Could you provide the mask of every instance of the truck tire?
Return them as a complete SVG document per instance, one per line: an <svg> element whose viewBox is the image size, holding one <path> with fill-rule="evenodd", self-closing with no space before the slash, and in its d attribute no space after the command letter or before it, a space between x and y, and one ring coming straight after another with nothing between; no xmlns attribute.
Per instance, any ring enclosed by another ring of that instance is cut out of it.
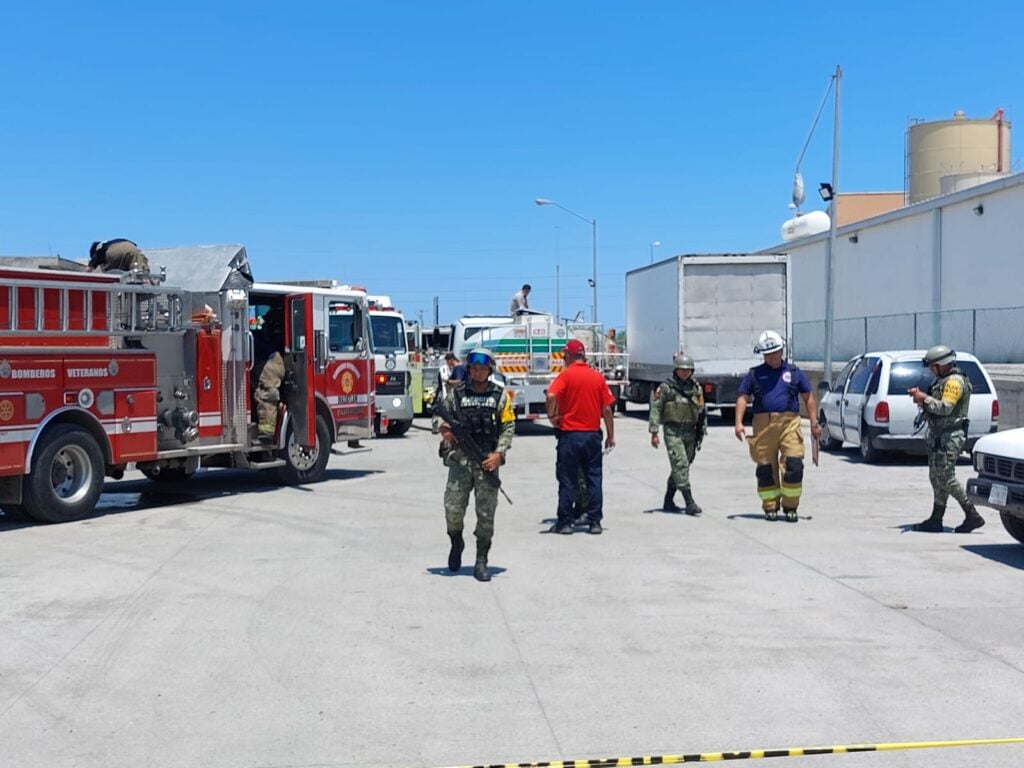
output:
<svg viewBox="0 0 1024 768"><path fill-rule="evenodd" d="M734 424L736 410L735 406L724 406L719 408L719 415L721 422L729 424Z"/></svg>
<svg viewBox="0 0 1024 768"><path fill-rule="evenodd" d="M1013 516L1004 512L1000 512L1001 521L1008 533L1020 543L1024 544L1024 520Z"/></svg>
<svg viewBox="0 0 1024 768"><path fill-rule="evenodd" d="M274 469L275 475L279 482L286 485L293 485L316 482L322 478L330 456L331 440L330 428L322 416L318 415L316 419L316 443L311 453L304 452L298 445L295 440L291 422L289 422L287 437L284 450L278 452L278 456L286 461L286 466Z"/></svg>
<svg viewBox="0 0 1024 768"><path fill-rule="evenodd" d="M619 397L616 402L616 409L618 413L623 414L627 414L627 400L623 397Z"/></svg>
<svg viewBox="0 0 1024 768"><path fill-rule="evenodd" d="M398 437L403 435L408 432L412 425L412 421L404 420L398 421L390 421L387 430L387 436Z"/></svg>
<svg viewBox="0 0 1024 768"><path fill-rule="evenodd" d="M70 424L59 424L46 431L37 446L31 472L25 479L23 490L23 506L25 514L38 522L57 523L78 520L92 513L101 494L105 473L105 466L102 452L94 437L84 428Z"/></svg>

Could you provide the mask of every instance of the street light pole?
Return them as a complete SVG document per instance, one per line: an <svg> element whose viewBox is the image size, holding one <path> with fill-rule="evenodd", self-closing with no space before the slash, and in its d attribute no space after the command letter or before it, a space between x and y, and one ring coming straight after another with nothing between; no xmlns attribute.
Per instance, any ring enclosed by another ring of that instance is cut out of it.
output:
<svg viewBox="0 0 1024 768"><path fill-rule="evenodd" d="M839 187L838 182L840 127L840 102L842 69L838 64L834 76L835 89L834 100L834 128L830 212L830 224L829 235L826 245L825 270L826 274L825 301L824 356L823 372L824 380L831 382L832 374L834 310L834 275L835 271L834 258L837 225L836 220Z"/></svg>
<svg viewBox="0 0 1024 768"><path fill-rule="evenodd" d="M554 201L542 198L536 198L535 202L537 206L552 205L590 224L592 229L592 277L590 281L593 292L592 315L592 322L596 325L598 316L597 260L597 226L596 219L590 219L581 215L570 209Z"/></svg>
<svg viewBox="0 0 1024 768"><path fill-rule="evenodd" d="M650 245L650 263L654 264L653 263L654 253L654 247L660 247L661 245L660 241L655 240Z"/></svg>

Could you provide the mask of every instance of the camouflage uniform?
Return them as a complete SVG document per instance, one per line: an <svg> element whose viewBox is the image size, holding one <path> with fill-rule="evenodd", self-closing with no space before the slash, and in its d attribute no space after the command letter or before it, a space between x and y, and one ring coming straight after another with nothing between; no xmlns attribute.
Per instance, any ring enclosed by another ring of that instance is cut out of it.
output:
<svg viewBox="0 0 1024 768"><path fill-rule="evenodd" d="M928 444L929 478L932 487L934 505L945 507L948 497L952 496L965 510L969 503L963 487L955 477L956 463L966 441L965 424L968 415L970 397L972 390L969 379L955 366L944 376L936 378L929 391L929 398L923 406L928 423Z"/></svg>
<svg viewBox="0 0 1024 768"><path fill-rule="evenodd" d="M683 380L674 374L659 386L652 397L649 420L649 432L655 436L662 427L670 464L670 472L663 509L678 511L672 498L677 489L683 492L687 502L686 511L691 514L699 514L700 508L692 501L689 472L690 463L694 460L699 445L706 433L705 407L701 384L692 377Z"/></svg>
<svg viewBox="0 0 1024 768"><path fill-rule="evenodd" d="M467 457L456 443L450 444L442 440L439 447L439 455L449 470L444 497L445 516L449 537L460 542L471 491L475 498L477 555L486 561L494 531L494 516L498 500L497 471L489 473ZM503 457L510 447L515 431L515 416L511 400L502 386L488 380L486 389L481 392L475 391L470 382L459 382L446 397L448 406L459 416L466 416L467 425L482 450L486 453L497 451Z"/></svg>

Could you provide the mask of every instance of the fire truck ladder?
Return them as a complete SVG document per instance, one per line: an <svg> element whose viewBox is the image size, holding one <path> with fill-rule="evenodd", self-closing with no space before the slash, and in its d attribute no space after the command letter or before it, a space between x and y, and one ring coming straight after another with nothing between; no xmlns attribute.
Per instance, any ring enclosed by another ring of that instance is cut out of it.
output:
<svg viewBox="0 0 1024 768"><path fill-rule="evenodd" d="M163 332L178 332L182 330L186 293L182 290L143 284L117 282L89 284L77 281L13 279L0 281L0 333L22 336L67 333L76 336L97 336L120 337Z"/></svg>

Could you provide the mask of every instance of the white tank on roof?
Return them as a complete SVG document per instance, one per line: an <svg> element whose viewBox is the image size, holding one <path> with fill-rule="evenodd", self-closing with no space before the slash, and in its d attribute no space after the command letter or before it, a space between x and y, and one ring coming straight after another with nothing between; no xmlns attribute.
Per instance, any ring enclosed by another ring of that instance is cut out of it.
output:
<svg viewBox="0 0 1024 768"><path fill-rule="evenodd" d="M785 242L821 233L830 230L830 218L826 212L816 210L803 214L799 214L784 222L780 230L782 239Z"/></svg>

